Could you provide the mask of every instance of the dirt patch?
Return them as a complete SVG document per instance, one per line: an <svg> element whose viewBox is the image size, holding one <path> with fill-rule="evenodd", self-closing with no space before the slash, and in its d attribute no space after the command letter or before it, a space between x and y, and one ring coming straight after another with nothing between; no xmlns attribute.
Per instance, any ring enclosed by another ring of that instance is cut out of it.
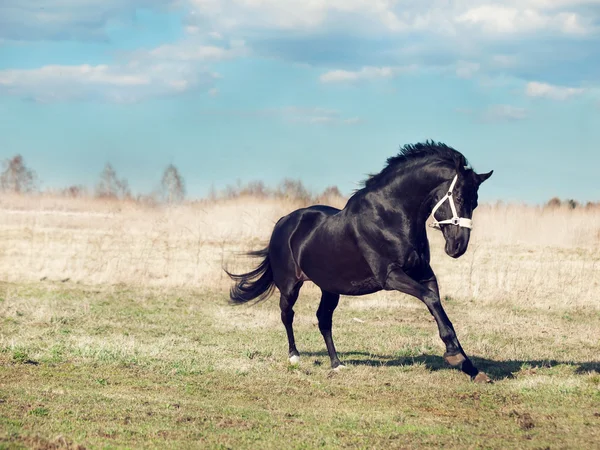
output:
<svg viewBox="0 0 600 450"><path fill-rule="evenodd" d="M87 448L82 445L76 444L62 436L58 436L55 440L51 441L38 436L24 436L20 437L17 437L6 442L20 444L33 450L84 450Z"/></svg>
<svg viewBox="0 0 600 450"><path fill-rule="evenodd" d="M225 429L230 428L243 429L247 430L253 427L252 423L241 419L225 417L216 424L217 428Z"/></svg>
<svg viewBox="0 0 600 450"><path fill-rule="evenodd" d="M516 418L517 423L522 430L529 430L535 427L535 424L530 414L528 413L520 413L514 410L508 416Z"/></svg>

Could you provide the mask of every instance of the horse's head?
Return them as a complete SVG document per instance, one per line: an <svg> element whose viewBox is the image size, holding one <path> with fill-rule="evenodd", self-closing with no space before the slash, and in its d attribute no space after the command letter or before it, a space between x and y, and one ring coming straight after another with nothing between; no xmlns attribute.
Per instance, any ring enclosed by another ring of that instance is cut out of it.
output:
<svg viewBox="0 0 600 450"><path fill-rule="evenodd" d="M434 196L436 203L432 212L434 219L433 225L441 230L446 241L445 250L448 255L454 258L462 256L467 251L472 225L472 215L477 205L479 185L492 176L493 170L485 174L478 174L468 168L463 168L452 180L442 183L436 191Z"/></svg>

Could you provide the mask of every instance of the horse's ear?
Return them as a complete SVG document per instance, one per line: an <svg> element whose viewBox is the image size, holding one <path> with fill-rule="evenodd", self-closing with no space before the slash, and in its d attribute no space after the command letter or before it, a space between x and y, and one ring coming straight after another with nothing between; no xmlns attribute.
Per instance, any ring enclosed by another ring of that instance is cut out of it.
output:
<svg viewBox="0 0 600 450"><path fill-rule="evenodd" d="M493 173L493 170L489 172L482 174L477 174L477 176L479 184L483 183L485 181L491 177Z"/></svg>

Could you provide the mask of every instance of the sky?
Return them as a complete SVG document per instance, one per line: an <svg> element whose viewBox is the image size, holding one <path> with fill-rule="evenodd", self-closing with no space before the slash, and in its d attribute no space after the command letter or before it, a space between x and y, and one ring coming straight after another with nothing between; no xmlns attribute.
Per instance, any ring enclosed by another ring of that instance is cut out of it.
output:
<svg viewBox="0 0 600 450"><path fill-rule="evenodd" d="M479 173L494 169L494 176L480 188L480 201L542 203L555 196L587 202L600 199L600 0L412 0L0 0L0 160L20 153L38 176L42 189L81 184L93 187L105 163L110 162L136 193L147 193L158 188L162 172L169 163L177 166L184 177L189 197L205 196L213 185L217 190L240 181L262 180L272 187L286 177L298 178L316 192L334 184L349 195L369 173L378 172L401 145L431 139L448 144L463 153Z"/></svg>

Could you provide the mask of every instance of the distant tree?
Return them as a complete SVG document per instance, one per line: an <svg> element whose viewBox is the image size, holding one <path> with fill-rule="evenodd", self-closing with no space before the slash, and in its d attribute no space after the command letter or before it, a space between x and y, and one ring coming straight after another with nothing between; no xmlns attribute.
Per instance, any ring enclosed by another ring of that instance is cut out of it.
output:
<svg viewBox="0 0 600 450"><path fill-rule="evenodd" d="M217 199L217 192L213 182L211 184L208 195L208 199L211 201L216 201Z"/></svg>
<svg viewBox="0 0 600 450"><path fill-rule="evenodd" d="M558 197L554 197L547 202L547 206L552 208L556 208L560 207L562 203L560 199Z"/></svg>
<svg viewBox="0 0 600 450"><path fill-rule="evenodd" d="M579 202L573 199L570 199L566 201L567 206L568 204L569 209L575 209L579 206Z"/></svg>
<svg viewBox="0 0 600 450"><path fill-rule="evenodd" d="M30 169L25 165L23 157L19 154L18 154L13 157L4 161L3 165L4 169L0 176L0 187L3 191L16 193L20 194L34 191L36 187L36 173Z"/></svg>
<svg viewBox="0 0 600 450"><path fill-rule="evenodd" d="M264 182L259 180L260 181L253 181L249 182L246 186L242 187L240 194L241 195L251 196L259 198L265 198L269 196L269 189L265 186Z"/></svg>
<svg viewBox="0 0 600 450"><path fill-rule="evenodd" d="M160 204L159 196L157 192L153 192L149 194L138 194L136 198L136 202L145 206L154 208Z"/></svg>
<svg viewBox="0 0 600 450"><path fill-rule="evenodd" d="M96 196L100 198L105 198L118 199L129 198L131 194L127 181L124 179L119 179L113 166L109 163L107 163L104 168L100 176L100 180L96 188Z"/></svg>
<svg viewBox="0 0 600 450"><path fill-rule="evenodd" d="M325 189L321 195L323 197L343 197L343 196L341 192L337 186L330 186L326 188Z"/></svg>
<svg viewBox="0 0 600 450"><path fill-rule="evenodd" d="M239 197L243 187L242 188L242 183L240 179L237 179L235 185L227 185L224 190L224 194L225 198L230 199L231 199Z"/></svg>
<svg viewBox="0 0 600 450"><path fill-rule="evenodd" d="M301 180L297 180L286 178L280 184L278 190L278 194L283 197L297 200L306 201L311 200L311 195L304 185Z"/></svg>
<svg viewBox="0 0 600 450"><path fill-rule="evenodd" d="M161 188L163 199L169 203L177 203L183 201L186 192L184 180L179 171L172 163L165 170L161 182Z"/></svg>
<svg viewBox="0 0 600 450"><path fill-rule="evenodd" d="M87 195L87 190L85 186L79 185L72 185L62 190L62 195L68 197L75 198L82 197Z"/></svg>

